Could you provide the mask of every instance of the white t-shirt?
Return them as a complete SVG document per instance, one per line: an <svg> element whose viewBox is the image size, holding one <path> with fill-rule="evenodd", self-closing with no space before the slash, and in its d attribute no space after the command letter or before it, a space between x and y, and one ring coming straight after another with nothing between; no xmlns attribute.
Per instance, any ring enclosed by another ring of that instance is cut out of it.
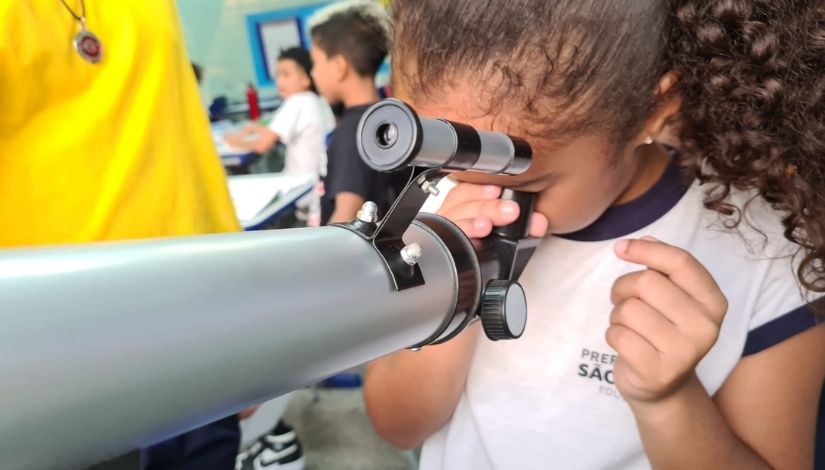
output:
<svg viewBox="0 0 825 470"><path fill-rule="evenodd" d="M284 173L291 175L310 175L317 181L326 174L326 137L335 127L334 117L328 104L316 94L311 92L299 92L288 97L279 108L268 126L286 147L286 151ZM313 193L298 201L297 206L301 208L308 208L311 216L320 217L320 202L318 193Z"/></svg>
<svg viewBox="0 0 825 470"><path fill-rule="evenodd" d="M290 174L308 174L317 176L324 176L326 169L325 155L326 151L326 137L335 127L334 117L329 106L321 97L311 92L299 92L288 97L280 106L269 125L270 129L279 136L279 140L286 146L286 158L284 172Z"/></svg>
<svg viewBox="0 0 825 470"><path fill-rule="evenodd" d="M617 355L604 340L611 310L609 291L616 277L642 268L619 260L612 251L616 239L648 235L691 252L711 272L730 302L718 342L698 366L697 374L711 395L717 391L743 355L755 353L814 325L813 317L802 307L804 300L794 276L794 267L791 258L768 259L793 253L794 247L782 238L777 216L762 203L753 203L750 213L763 230L770 226L768 242L744 226L739 232L724 231L716 214L702 207L704 192L697 184L685 189L676 167L672 165L653 189L635 201L610 209L590 227L565 237L547 237L541 243L521 278L528 300L528 323L524 335L518 340L493 342L481 336L465 387L451 421L424 443L420 469L522 469L650 469L630 408L612 383L612 365ZM744 202L744 193L735 197Z"/></svg>

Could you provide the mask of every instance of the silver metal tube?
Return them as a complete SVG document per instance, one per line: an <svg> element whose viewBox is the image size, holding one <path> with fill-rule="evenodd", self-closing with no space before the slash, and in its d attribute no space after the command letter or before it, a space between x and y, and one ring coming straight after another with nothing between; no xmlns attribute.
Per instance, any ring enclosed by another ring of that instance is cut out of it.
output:
<svg viewBox="0 0 825 470"><path fill-rule="evenodd" d="M340 227L331 227L52 248L0 251L0 469L77 468L196 427L340 371L419 342L432 335L451 312L456 302L455 266L445 246L429 229L416 222L405 234L405 243L419 242L423 253L419 263L427 284L396 292L378 254L364 239Z"/></svg>
<svg viewBox="0 0 825 470"><path fill-rule="evenodd" d="M433 119L422 119L420 123L422 131L420 135L428 137L425 139L421 138L421 146L414 160L415 165L428 168L439 168L452 158L458 144L455 132L449 124L444 121Z"/></svg>
<svg viewBox="0 0 825 470"><path fill-rule="evenodd" d="M505 134L498 132L478 132L482 150L479 157L472 170L496 173L505 171L512 163L515 156L515 149L512 140Z"/></svg>

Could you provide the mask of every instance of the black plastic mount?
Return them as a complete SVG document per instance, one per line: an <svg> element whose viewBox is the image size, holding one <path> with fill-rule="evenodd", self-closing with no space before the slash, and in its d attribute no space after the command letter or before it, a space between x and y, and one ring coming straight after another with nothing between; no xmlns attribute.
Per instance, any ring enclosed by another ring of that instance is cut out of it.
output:
<svg viewBox="0 0 825 470"><path fill-rule="evenodd" d="M425 284L418 264L411 266L404 261L401 255L401 250L405 247L402 237L415 219L424 203L430 194L424 189L426 184L434 186L447 174L437 169L426 170L419 168L412 168L410 179L386 215L379 223L369 223L358 220L348 223L336 225L346 228L358 234L372 243L382 258L390 274L395 288L399 291Z"/></svg>
<svg viewBox="0 0 825 470"><path fill-rule="evenodd" d="M494 281L517 281L541 240L529 236L530 221L537 195L504 189L501 198L515 201L520 206L520 217L508 226L497 227L491 235L484 239L471 242L457 226L439 216L431 215L419 215L419 211L430 194L425 188L429 185L435 186L447 173L439 169L412 168L409 181L384 218L378 223L365 222L357 219L349 223L335 224L357 234L371 243L380 255L390 275L395 289L399 291L422 285L426 283L418 265L410 265L403 260L401 252L405 245L402 239L405 232L416 219L441 239L453 256L457 271L455 275L460 286L454 311L430 337L410 348L415 349L428 345L440 344L453 338L479 317L479 310L485 289Z"/></svg>
<svg viewBox="0 0 825 470"><path fill-rule="evenodd" d="M522 192L506 189L502 191L501 199L514 201L520 206L519 218L511 224L494 228L493 235L483 240L487 248L492 250L499 262L500 271L496 279L518 281L527 263L537 247L540 240L534 237L530 237L530 221L534 210L537 194Z"/></svg>
<svg viewBox="0 0 825 470"><path fill-rule="evenodd" d="M475 317L475 313L480 310L483 291L483 284L481 278L482 271L472 242L459 227L444 217L434 214L420 213L413 223L428 231L439 239L451 255L454 263L453 277L457 285L456 300L452 315L445 317L441 324L431 336L410 348L414 349L427 345L439 344L452 338L463 330Z"/></svg>
<svg viewBox="0 0 825 470"><path fill-rule="evenodd" d="M455 140L439 143L443 147L427 157L438 156L434 161L425 159L415 166L424 141L422 121L411 107L397 100L385 100L372 106L361 119L357 132L358 150L366 164L378 171L391 171L412 165L409 181L383 219L374 222L357 219L349 223L336 225L354 232L371 243L380 255L389 272L394 288L399 291L422 285L426 282L417 263L404 261L402 254L405 247L402 237L414 222L437 237L450 252L457 272L453 273L458 283L458 294L454 311L431 336L413 348L444 342L455 336L478 317L480 306L488 288L497 281L516 283L539 243L539 239L529 237L530 220L536 198L535 194L504 190L501 197L517 202L521 210L519 218L510 225L496 228L492 234L483 240L471 240L453 223L437 215L419 215L420 210L433 189L446 174L447 169L472 170L482 154L482 143L478 131L465 124L441 120L450 130ZM508 174L517 174L526 170L533 154L526 141L511 137L515 159L508 168L515 166L517 171L503 171ZM429 140L428 152L441 141Z"/></svg>

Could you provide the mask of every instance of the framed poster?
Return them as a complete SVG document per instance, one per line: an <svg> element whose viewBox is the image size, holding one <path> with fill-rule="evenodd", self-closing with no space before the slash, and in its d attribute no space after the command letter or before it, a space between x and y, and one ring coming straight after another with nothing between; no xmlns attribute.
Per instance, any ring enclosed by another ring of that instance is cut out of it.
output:
<svg viewBox="0 0 825 470"><path fill-rule="evenodd" d="M258 30L267 77L270 80L274 80L276 73L276 68L277 58L282 50L294 47L306 47L303 40L301 22L299 18L291 18L289 19L273 20L265 22L259 23Z"/></svg>
<svg viewBox="0 0 825 470"><path fill-rule="evenodd" d="M281 51L286 48L299 46L309 49L309 43L306 28L306 21L316 10L327 5L327 2L315 5L291 9L276 10L247 16L247 26L257 85L261 87L274 86L277 58Z"/></svg>

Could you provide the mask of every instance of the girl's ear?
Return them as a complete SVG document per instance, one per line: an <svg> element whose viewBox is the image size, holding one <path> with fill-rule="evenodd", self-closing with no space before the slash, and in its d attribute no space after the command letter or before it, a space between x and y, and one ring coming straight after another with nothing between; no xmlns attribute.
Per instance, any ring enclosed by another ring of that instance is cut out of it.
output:
<svg viewBox="0 0 825 470"><path fill-rule="evenodd" d="M671 71L667 73L660 79L655 92L655 101L657 104L653 111L648 117L643 129L635 139L638 140L638 144L640 145L651 139L656 141L660 140L660 136L668 131L668 124L673 121L680 111L682 106L682 99L677 90L678 77L676 73Z"/></svg>

